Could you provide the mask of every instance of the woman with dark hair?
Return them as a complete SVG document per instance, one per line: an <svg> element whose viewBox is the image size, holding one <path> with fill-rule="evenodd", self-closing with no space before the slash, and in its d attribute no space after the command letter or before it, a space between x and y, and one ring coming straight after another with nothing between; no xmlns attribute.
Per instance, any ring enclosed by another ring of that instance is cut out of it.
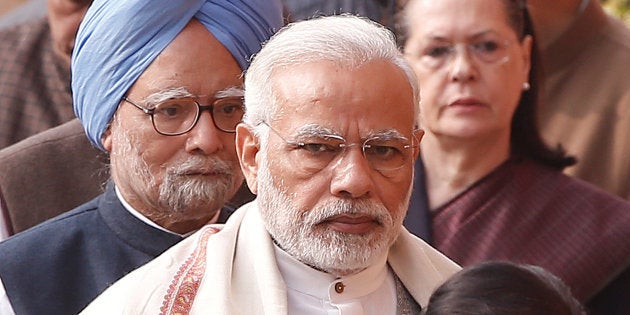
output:
<svg viewBox="0 0 630 315"><path fill-rule="evenodd" d="M602 305L606 308L605 314L615 314L611 310L615 302L628 308L628 267L630 263L630 203L578 179L565 176L561 169L576 162L561 150L548 147L542 140L535 120L542 77L532 28L524 0L410 0L402 13L402 38L405 55L415 70L421 89L420 127L425 130L420 157L416 165L414 188L405 226L415 234L422 237L459 264L465 266L487 260L507 260L541 266L557 275L571 287L576 296L594 310L599 310Z"/></svg>
<svg viewBox="0 0 630 315"><path fill-rule="evenodd" d="M508 262L490 261L469 266L459 271L432 293L427 307L423 315L528 315L582 315L586 314L581 304L572 295L569 287L554 275L540 267L532 265L522 265Z"/></svg>

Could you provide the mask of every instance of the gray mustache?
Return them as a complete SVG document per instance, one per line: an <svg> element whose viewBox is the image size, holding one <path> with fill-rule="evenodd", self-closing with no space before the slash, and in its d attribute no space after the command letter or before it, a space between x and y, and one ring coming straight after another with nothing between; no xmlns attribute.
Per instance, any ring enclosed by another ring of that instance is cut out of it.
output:
<svg viewBox="0 0 630 315"><path fill-rule="evenodd" d="M211 173L225 175L230 175L234 172L234 168L232 167L231 163L225 161L217 157L191 157L182 163L175 166L168 170L168 173L174 175L185 175L195 173Z"/></svg>

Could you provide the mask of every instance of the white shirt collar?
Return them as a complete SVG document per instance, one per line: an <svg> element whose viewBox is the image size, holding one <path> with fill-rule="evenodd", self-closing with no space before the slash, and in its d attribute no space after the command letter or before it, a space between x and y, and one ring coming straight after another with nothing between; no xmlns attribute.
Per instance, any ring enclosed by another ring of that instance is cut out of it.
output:
<svg viewBox="0 0 630 315"><path fill-rule="evenodd" d="M396 314L396 289L393 276L387 265L387 253L381 257L372 265L359 273L345 277L337 278L327 273L316 270L300 262L275 245L275 253L279 269L287 286L289 314Z"/></svg>
<svg viewBox="0 0 630 315"><path fill-rule="evenodd" d="M195 231L190 232L185 234L179 234L166 229L152 221L131 206L124 198L120 192L117 186L115 184L115 192L118 198L121 202L124 208L134 216L143 222L155 228L165 232L183 237L186 237L195 232Z"/></svg>

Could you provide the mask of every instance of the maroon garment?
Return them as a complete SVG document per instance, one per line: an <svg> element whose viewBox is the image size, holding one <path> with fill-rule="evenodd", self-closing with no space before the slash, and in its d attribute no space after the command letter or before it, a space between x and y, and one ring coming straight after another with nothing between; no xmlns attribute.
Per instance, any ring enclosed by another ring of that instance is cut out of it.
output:
<svg viewBox="0 0 630 315"><path fill-rule="evenodd" d="M27 137L68 121L74 118L70 88L70 69L53 51L51 37L47 19L44 17L0 30L0 149Z"/></svg>
<svg viewBox="0 0 630 315"><path fill-rule="evenodd" d="M586 302L630 266L630 203L582 181L528 160L511 159L448 203L433 212L433 245L460 265L465 266L488 260L505 260L542 266L557 275L569 285L577 298Z"/></svg>

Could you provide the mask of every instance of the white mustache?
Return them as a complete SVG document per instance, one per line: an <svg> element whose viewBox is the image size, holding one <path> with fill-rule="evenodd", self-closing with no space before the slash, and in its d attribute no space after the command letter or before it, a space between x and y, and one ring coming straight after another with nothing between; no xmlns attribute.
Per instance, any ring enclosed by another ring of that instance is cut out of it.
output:
<svg viewBox="0 0 630 315"><path fill-rule="evenodd" d="M193 174L208 174L231 175L234 171L234 169L230 163L217 157L208 157L194 156L179 164L168 169L168 174L178 176Z"/></svg>
<svg viewBox="0 0 630 315"><path fill-rule="evenodd" d="M382 224L387 221L390 215L385 207L376 203L368 201L360 201L338 200L317 208L305 213L305 222L311 225L315 225L331 219L336 216L342 215L359 216L368 216L373 218L377 223Z"/></svg>

